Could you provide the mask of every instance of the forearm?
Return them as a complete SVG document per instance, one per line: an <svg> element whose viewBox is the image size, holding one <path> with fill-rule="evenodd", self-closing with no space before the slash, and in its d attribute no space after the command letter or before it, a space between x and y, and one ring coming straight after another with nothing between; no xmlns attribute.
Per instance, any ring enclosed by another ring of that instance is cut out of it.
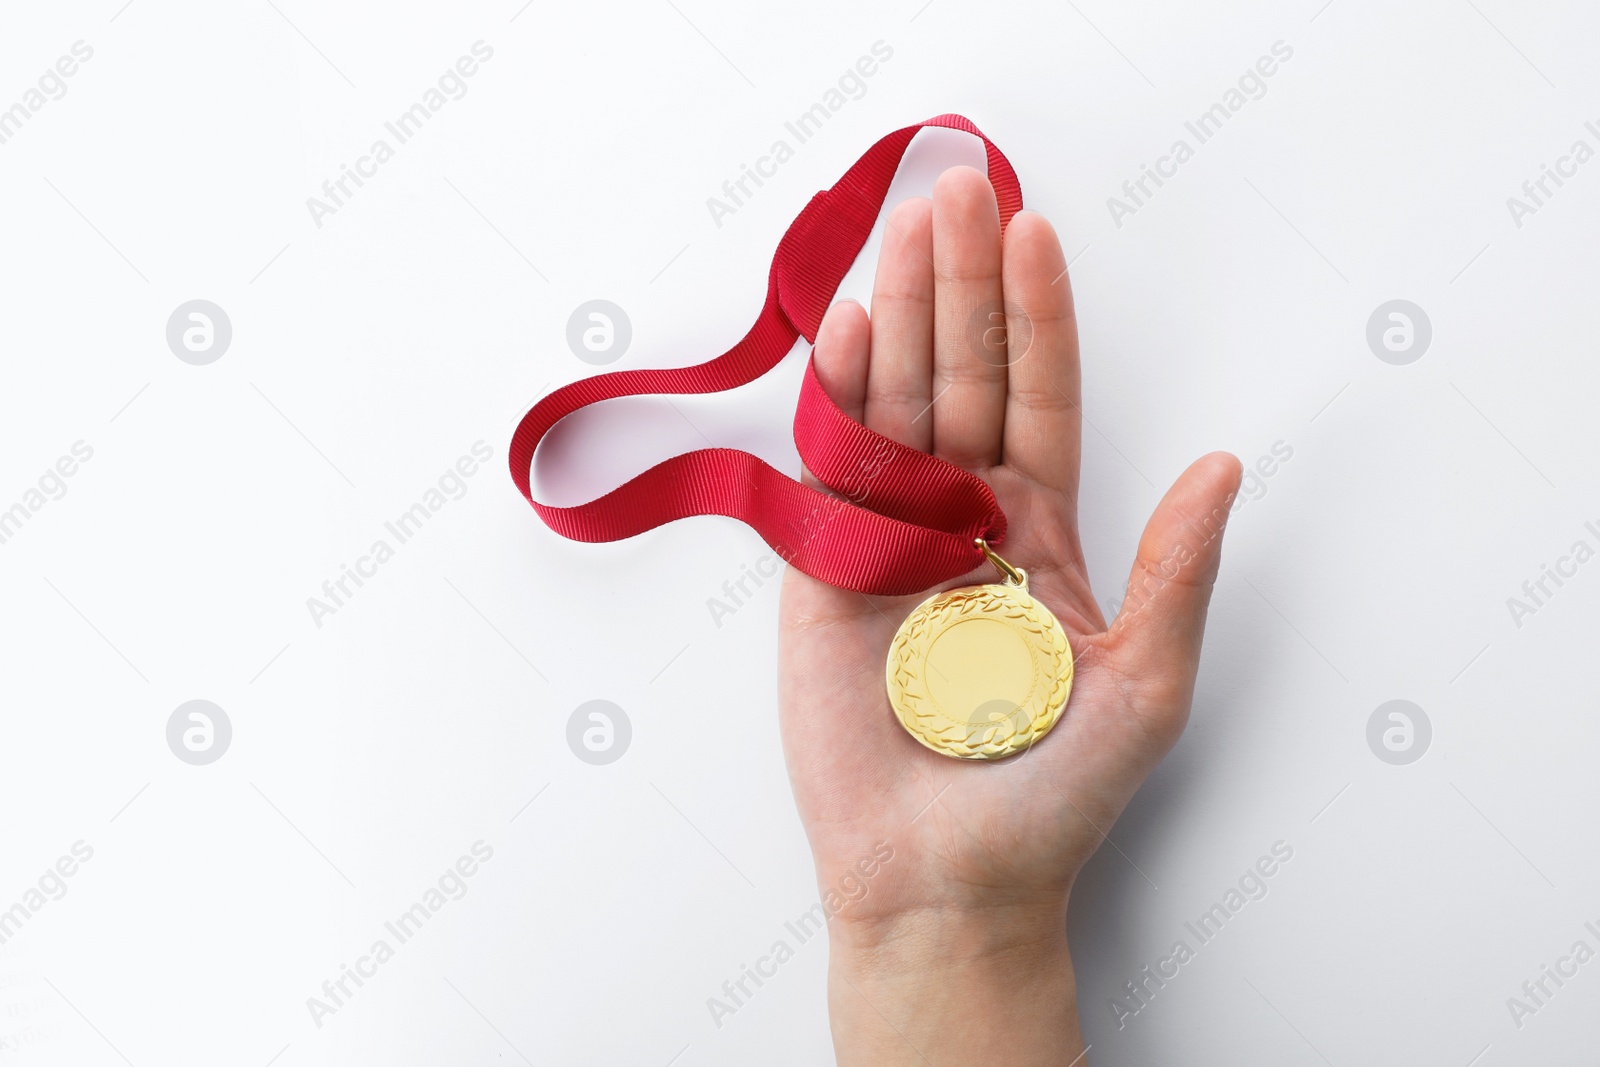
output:
<svg viewBox="0 0 1600 1067"><path fill-rule="evenodd" d="M830 937L829 1004L835 1050L840 1067L890 1067L898 1065L957 1067L1004 1063L1011 1067L1083 1067L1083 1045L1077 1017L1075 980L1066 941L1064 908L1044 914L954 917L923 912L897 920L892 929L862 930L841 926Z"/></svg>

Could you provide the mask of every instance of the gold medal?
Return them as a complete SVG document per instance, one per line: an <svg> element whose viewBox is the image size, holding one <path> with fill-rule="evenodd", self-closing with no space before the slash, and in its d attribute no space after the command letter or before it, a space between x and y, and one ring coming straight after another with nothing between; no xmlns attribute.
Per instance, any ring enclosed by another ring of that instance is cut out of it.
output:
<svg viewBox="0 0 1600 1067"><path fill-rule="evenodd" d="M1073 656L1063 628L1049 609L1028 594L1026 572L1010 566L978 538L977 544L1006 578L1003 583L963 588L936 594L920 604L901 625L891 645L886 664L888 696L898 719L908 732L929 749L951 757L978 760L1001 759L1031 747L1055 725L1066 707L1073 679Z"/></svg>

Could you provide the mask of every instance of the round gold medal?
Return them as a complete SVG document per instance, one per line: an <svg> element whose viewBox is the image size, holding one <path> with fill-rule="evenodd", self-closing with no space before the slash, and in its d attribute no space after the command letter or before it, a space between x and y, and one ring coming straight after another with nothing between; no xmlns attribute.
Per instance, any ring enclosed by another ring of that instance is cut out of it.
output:
<svg viewBox="0 0 1600 1067"><path fill-rule="evenodd" d="M1051 612L1028 594L1026 573L1009 565L980 540L978 545L1006 577L1005 582L946 591L921 602L900 627L890 647L886 665L887 689L895 714L906 730L928 748L954 758L985 760L1004 758L1031 747L1059 721L1068 700L1073 678L1073 656L1063 628Z"/></svg>

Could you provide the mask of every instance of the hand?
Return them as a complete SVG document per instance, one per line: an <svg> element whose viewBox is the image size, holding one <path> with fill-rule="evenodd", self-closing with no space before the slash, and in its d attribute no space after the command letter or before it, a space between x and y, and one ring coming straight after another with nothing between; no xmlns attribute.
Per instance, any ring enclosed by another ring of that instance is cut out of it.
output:
<svg viewBox="0 0 1600 1067"><path fill-rule="evenodd" d="M927 750L901 728L887 701L883 669L891 637L921 597L875 598L826 585L790 568L783 584L779 661L782 728L791 779L824 892L849 901L830 921L830 1008L840 1064L994 1063L1002 1040L1006 1064L1069 1064L1081 1051L1064 920L1072 882L1145 777L1173 745L1187 721L1224 524L1240 479L1240 463L1225 452L1207 455L1187 469L1155 509L1140 542L1124 607L1109 630L1089 587L1077 524L1081 424L1078 347L1072 298L1060 243L1042 215L1018 212L1002 237L994 193L982 172L958 167L939 177L933 198L904 201L891 213L877 270L871 317L853 301L829 309L813 353L822 385L844 411L875 431L975 472L992 487L1009 522L1000 553L1029 574L1030 592L1062 621L1075 655L1075 681L1065 714L1052 732L1024 754L996 763L960 761ZM1004 299L1006 330L982 348L971 322ZM987 564L947 587L997 581Z"/></svg>

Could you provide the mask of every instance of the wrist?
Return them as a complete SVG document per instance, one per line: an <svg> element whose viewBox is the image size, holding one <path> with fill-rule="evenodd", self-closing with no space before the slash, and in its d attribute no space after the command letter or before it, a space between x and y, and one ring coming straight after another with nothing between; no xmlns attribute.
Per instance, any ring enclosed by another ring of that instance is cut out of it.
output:
<svg viewBox="0 0 1600 1067"><path fill-rule="evenodd" d="M980 911L921 909L870 923L830 924L829 1000L838 1062L843 1067L859 1064L988 1064L996 1061L1002 1041L1007 1065L1070 1064L1082 1050L1075 1003L1075 982L1065 934L1065 900L1054 906L1008 906ZM1006 1020L1004 1027L971 1024L982 1019Z"/></svg>

